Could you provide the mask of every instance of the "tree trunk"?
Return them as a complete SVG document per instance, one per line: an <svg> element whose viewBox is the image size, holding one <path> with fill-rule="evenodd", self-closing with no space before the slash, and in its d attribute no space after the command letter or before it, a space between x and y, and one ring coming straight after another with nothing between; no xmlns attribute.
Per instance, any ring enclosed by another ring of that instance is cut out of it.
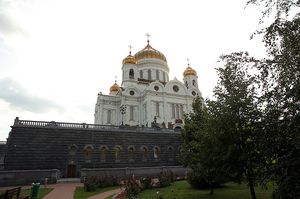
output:
<svg viewBox="0 0 300 199"><path fill-rule="evenodd" d="M256 196L254 186L253 178L249 176L248 177L248 181L251 195L252 199L256 199Z"/></svg>
<svg viewBox="0 0 300 199"><path fill-rule="evenodd" d="M211 181L210 184L210 195L213 195L214 193L213 187L213 183Z"/></svg>

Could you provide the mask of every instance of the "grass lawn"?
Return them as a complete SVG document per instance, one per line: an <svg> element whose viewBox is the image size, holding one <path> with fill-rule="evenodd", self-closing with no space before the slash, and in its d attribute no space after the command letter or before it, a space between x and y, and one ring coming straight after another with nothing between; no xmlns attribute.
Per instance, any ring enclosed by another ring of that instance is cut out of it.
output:
<svg viewBox="0 0 300 199"><path fill-rule="evenodd" d="M227 183L223 188L219 188L214 190L214 195L209 194L210 190L198 190L191 188L187 181L176 181L171 186L164 188L159 188L149 189L144 191L140 194L140 198L145 199L154 199L158 198L157 191L161 195L163 199L251 199L250 193L248 187L243 184L241 185L233 183ZM271 199L272 190L263 190L258 187L255 189L256 193L257 199Z"/></svg>
<svg viewBox="0 0 300 199"><path fill-rule="evenodd" d="M101 193L112 190L120 188L120 186L111 186L113 187L97 188L96 191L92 192L85 192L83 187L76 187L76 189L74 193L74 199L85 199L91 196Z"/></svg>
<svg viewBox="0 0 300 199"><path fill-rule="evenodd" d="M37 199L41 199L46 195L54 189L52 188L40 188L39 190ZM31 190L30 188L28 189L21 189L21 194L19 195L24 196L30 196L31 194ZM1 190L0 193L0 195L5 192L5 190Z"/></svg>

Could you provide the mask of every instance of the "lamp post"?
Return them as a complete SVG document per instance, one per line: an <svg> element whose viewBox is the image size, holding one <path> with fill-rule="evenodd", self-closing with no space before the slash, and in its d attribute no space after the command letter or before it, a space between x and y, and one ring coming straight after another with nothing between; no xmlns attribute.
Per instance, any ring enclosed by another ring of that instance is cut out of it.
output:
<svg viewBox="0 0 300 199"><path fill-rule="evenodd" d="M126 115L126 109L127 109L126 105L121 105L120 108L120 112L122 116L122 125L121 123L122 127L124 125L123 122L123 117L125 113Z"/></svg>

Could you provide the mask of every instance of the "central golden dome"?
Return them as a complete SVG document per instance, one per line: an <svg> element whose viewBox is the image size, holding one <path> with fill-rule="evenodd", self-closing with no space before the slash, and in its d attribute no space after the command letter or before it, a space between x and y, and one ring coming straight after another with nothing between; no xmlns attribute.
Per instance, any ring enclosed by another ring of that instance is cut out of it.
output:
<svg viewBox="0 0 300 199"><path fill-rule="evenodd" d="M145 58L154 58L162 60L166 62L167 61L165 56L162 53L155 49L148 43L146 47L140 51L135 54L134 56L136 59L138 61Z"/></svg>

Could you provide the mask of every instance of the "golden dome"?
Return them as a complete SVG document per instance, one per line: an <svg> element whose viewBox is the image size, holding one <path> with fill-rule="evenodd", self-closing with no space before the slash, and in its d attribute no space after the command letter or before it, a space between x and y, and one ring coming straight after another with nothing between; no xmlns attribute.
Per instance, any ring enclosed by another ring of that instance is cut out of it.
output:
<svg viewBox="0 0 300 199"><path fill-rule="evenodd" d="M115 82L110 88L110 92L118 92L120 90L120 86Z"/></svg>
<svg viewBox="0 0 300 199"><path fill-rule="evenodd" d="M122 65L127 64L137 64L137 61L135 57L131 55L131 52L127 57L123 59L122 63L124 64Z"/></svg>
<svg viewBox="0 0 300 199"><path fill-rule="evenodd" d="M197 72L189 66L188 66L184 72L183 75L185 77L188 75L192 75L197 76Z"/></svg>
<svg viewBox="0 0 300 199"><path fill-rule="evenodd" d="M165 56L160 52L149 45L149 41L147 45L144 49L143 49L140 51L136 53L134 57L135 57L137 61L145 58L153 58L160 59L166 62L167 61Z"/></svg>

